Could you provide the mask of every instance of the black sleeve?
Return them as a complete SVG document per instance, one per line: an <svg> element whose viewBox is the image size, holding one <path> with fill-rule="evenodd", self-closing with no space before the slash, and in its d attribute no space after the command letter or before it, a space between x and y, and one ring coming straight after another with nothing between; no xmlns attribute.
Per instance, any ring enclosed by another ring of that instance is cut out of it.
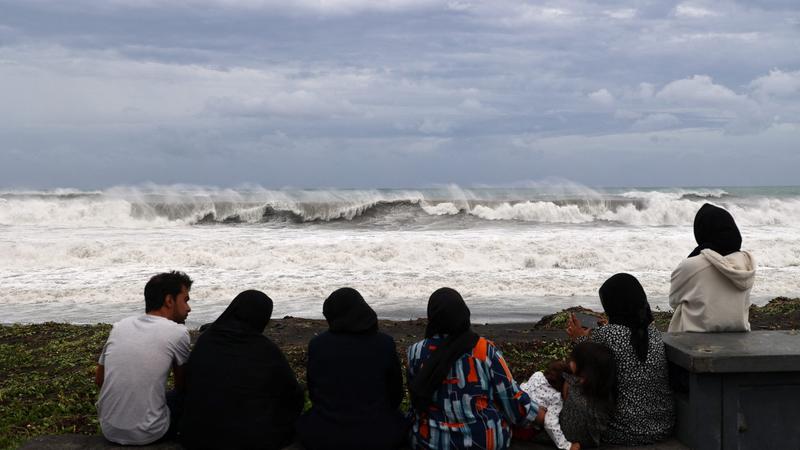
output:
<svg viewBox="0 0 800 450"><path fill-rule="evenodd" d="M297 378L288 361L283 353L278 347L273 345L272 352L276 353L273 358L275 362L273 367L274 373L273 383L274 383L273 389L277 389L281 406L280 410L284 411L287 415L286 419L292 421L298 417L302 411L304 404L304 394L302 386L298 383Z"/></svg>
<svg viewBox="0 0 800 450"><path fill-rule="evenodd" d="M399 408L403 398L403 377L401 364L396 349L396 345L393 339L389 338L391 343L387 346L391 352L391 354L387 356L390 358L387 376L387 385L390 408L395 409Z"/></svg>

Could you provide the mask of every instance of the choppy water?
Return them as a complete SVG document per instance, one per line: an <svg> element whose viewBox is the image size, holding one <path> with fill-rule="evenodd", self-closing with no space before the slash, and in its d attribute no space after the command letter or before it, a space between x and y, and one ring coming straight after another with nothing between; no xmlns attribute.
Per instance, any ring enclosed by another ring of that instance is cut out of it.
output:
<svg viewBox="0 0 800 450"><path fill-rule="evenodd" d="M229 190L180 186L172 187L117 188L101 191L0 192L0 322L34 322L52 320L76 322L110 322L143 309L142 290L149 275L172 268L187 271L195 280L190 325L212 320L239 291L250 288L262 289L275 300L275 316L321 317L321 302L332 289L347 285L359 289L382 317L399 319L423 316L427 295L444 284L462 291L479 321L531 320L551 311L578 304L599 307L595 292L604 279L618 271L629 271L641 279L654 307L667 308L670 271L695 247L691 226L695 212L706 201L729 208L741 228L745 247L754 253L760 268L753 295L758 303L777 295L800 295L800 187L763 188L593 189L567 184L511 188L445 188L408 190L267 190L256 188Z"/></svg>

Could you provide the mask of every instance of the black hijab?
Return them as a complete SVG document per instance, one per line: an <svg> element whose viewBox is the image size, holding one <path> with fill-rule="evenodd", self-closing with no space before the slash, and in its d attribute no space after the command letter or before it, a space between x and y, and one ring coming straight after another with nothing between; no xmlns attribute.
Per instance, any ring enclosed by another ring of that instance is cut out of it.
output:
<svg viewBox="0 0 800 450"><path fill-rule="evenodd" d="M441 385L454 363L466 353L470 352L478 342L479 336L471 330L470 311L460 294L451 288L440 288L431 295L427 308L428 323L426 329L426 338L430 338L436 335L447 335L446 339L437 347L423 363L421 369L409 385L412 404L417 411L424 411L430 406L435 392Z"/></svg>
<svg viewBox="0 0 800 450"><path fill-rule="evenodd" d="M345 287L334 291L325 301L323 305L323 314L329 325L329 331L337 333L350 333L357 334L377 332L378 328L377 316L375 312L365 301L359 292L353 288Z"/></svg>
<svg viewBox="0 0 800 450"><path fill-rule="evenodd" d="M691 257L699 255L702 250L707 248L713 250L723 256L739 251L741 247L742 238L733 218L729 212L719 207L706 203L698 211L694 220L694 233L695 239L698 245L688 256Z"/></svg>
<svg viewBox="0 0 800 450"><path fill-rule="evenodd" d="M644 289L635 277L626 273L617 273L604 282L599 291L600 300L610 323L628 327L631 331L631 343L636 354L640 361L644 362L647 357L649 343L648 334L648 326L654 319Z"/></svg>
<svg viewBox="0 0 800 450"><path fill-rule="evenodd" d="M211 329L223 330L238 332L245 334L262 334L271 317L273 306L272 300L265 293L255 290L246 290L237 295L228 307L217 319L212 325Z"/></svg>

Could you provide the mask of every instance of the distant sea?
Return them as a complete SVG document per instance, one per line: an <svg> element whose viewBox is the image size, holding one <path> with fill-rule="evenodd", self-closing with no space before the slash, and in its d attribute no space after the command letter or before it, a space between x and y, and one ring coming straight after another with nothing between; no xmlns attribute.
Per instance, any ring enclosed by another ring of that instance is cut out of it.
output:
<svg viewBox="0 0 800 450"><path fill-rule="evenodd" d="M743 234L743 248L753 252L759 267L752 298L757 304L779 295L800 296L800 187L638 188L588 188L568 183L515 188L461 188L456 186L397 190L269 190L258 188L224 189L183 186L120 187L106 190L0 191L0 323L62 321L81 323L110 322L143 311L143 285L152 274L178 268L194 278L189 326L213 320L239 291L252 288L265 291L275 302L274 316L321 317L322 301L339 286L357 287L382 318L406 319L424 316L428 295L438 287L451 286L464 294L476 322L528 321L572 305L600 308L596 290L608 276L625 270L641 279L653 307L667 310L670 272L695 247L692 225L696 210L707 201L731 210Z"/></svg>

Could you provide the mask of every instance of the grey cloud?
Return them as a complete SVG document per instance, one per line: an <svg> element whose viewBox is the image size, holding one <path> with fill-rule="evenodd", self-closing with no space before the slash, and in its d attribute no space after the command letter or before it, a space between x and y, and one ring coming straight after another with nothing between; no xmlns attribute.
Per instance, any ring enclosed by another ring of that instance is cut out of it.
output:
<svg viewBox="0 0 800 450"><path fill-rule="evenodd" d="M157 163L185 166L188 183L236 184L244 179L266 184L351 185L490 182L558 175L590 183L614 183L614 164L623 160L636 162L623 178L634 184L655 174L646 161L662 162L679 150L685 163L706 150L702 144L735 149L742 155L752 155L739 142L775 148L770 157L785 164L796 160L786 149L787 136L798 137L800 61L796 46L800 31L780 2L762 2L758 9L738 2L625 1L498 2L403 0L383 2L348 0L342 2L241 0L70 2L5 0L0 25L0 125L0 153L4 183L78 183L90 178L98 183L175 182ZM760 171L755 180L786 174L765 163L742 165ZM669 183L702 183L701 174L689 171ZM723 159L731 174L740 170L738 159Z"/></svg>

